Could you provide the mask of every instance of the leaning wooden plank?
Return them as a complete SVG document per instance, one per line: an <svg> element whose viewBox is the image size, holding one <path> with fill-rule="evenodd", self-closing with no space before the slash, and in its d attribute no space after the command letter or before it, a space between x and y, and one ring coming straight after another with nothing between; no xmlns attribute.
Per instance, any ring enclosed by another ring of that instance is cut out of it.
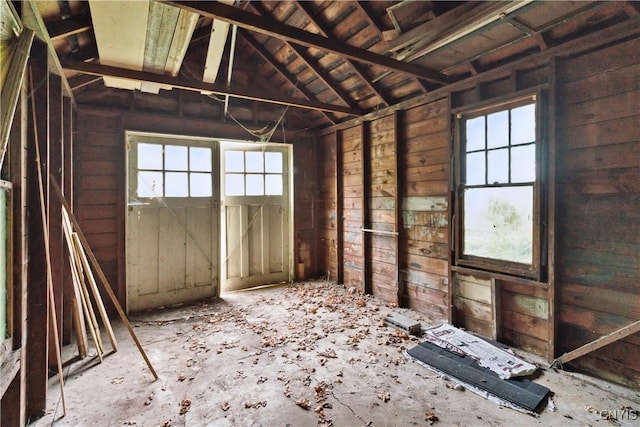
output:
<svg viewBox="0 0 640 427"><path fill-rule="evenodd" d="M45 202L43 178L38 136L35 103L35 97L31 96L32 104L34 133L35 141L36 163L40 204L45 251L47 274L47 284L51 318L51 325L52 325L55 344L56 358L63 411L63 416L66 416L66 406L64 392L64 383L62 369L61 353L57 321L57 317L53 285L49 241L49 232ZM35 90L32 75L30 72L30 85L31 91L33 94Z"/></svg>
<svg viewBox="0 0 640 427"><path fill-rule="evenodd" d="M633 334L640 332L640 320L639 320L608 334L565 354L555 360L553 364L559 364L566 363L589 353Z"/></svg>
<svg viewBox="0 0 640 427"><path fill-rule="evenodd" d="M140 343L110 284L107 279L82 231L78 222L71 210L70 206L64 197L54 176L50 175L50 182L56 195L66 210L69 217L76 231L89 260L93 266L98 276L102 282L106 291L133 340L147 365L155 379L158 379L158 376Z"/></svg>
<svg viewBox="0 0 640 427"><path fill-rule="evenodd" d="M72 279L74 295L73 300L73 320L75 325L79 354L81 359L85 358L87 354L87 337L86 326L83 314L83 308L79 293L79 284L80 280L78 276L77 268L75 262L75 258L73 254L73 249L71 237L71 225L63 210L62 223L63 234L67 245L67 251L69 255L69 262L72 275Z"/></svg>
<svg viewBox="0 0 640 427"><path fill-rule="evenodd" d="M100 361L102 362L102 354L104 353L100 330L95 313L95 312L91 303L91 299L86 285L84 269L80 260L80 257L75 246L75 242L72 237L74 244L74 250L73 254L75 258L75 263L77 267L80 280L80 293L86 318L92 332L92 335Z"/></svg>
<svg viewBox="0 0 640 427"><path fill-rule="evenodd" d="M83 250L77 232L73 233L73 237L77 252L89 283L89 288L91 291L99 313L108 335L112 346L113 351L117 351L117 342L109 319L96 283L95 278L92 272L85 252Z"/></svg>
<svg viewBox="0 0 640 427"><path fill-rule="evenodd" d="M81 360L87 357L87 352L86 326L82 317L81 312L81 308L79 300L74 296L72 299L72 319L74 327L76 334L76 340L78 348L79 356Z"/></svg>

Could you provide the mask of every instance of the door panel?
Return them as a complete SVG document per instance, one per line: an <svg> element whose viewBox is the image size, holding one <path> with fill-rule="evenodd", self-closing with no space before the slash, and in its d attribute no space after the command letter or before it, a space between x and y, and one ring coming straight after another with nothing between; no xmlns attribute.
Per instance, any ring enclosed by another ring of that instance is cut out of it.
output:
<svg viewBox="0 0 640 427"><path fill-rule="evenodd" d="M225 245L223 259L223 289L227 291L290 280L292 260L290 240L291 215L289 181L289 147L281 144L269 145L223 143L221 148L223 192L223 228Z"/></svg>
<svg viewBox="0 0 640 427"><path fill-rule="evenodd" d="M141 310L211 297L219 294L218 278L219 252L218 173L213 166L217 164L216 141L173 136L132 133L127 133L129 147L129 202L127 218L127 300L128 310Z"/></svg>

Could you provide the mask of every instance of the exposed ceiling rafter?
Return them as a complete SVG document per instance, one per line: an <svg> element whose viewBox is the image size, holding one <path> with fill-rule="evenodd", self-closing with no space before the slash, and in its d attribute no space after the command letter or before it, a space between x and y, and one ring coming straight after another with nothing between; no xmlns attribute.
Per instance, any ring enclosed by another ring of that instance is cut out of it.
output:
<svg viewBox="0 0 640 427"><path fill-rule="evenodd" d="M304 31L298 28L275 21L250 13L238 8L215 2L178 1L164 1L167 3L208 17L221 19L252 31L259 32L270 36L333 53L355 60L410 75L444 84L453 82L451 78L439 72L417 65L402 62L386 56L375 53L315 34Z"/></svg>
<svg viewBox="0 0 640 427"><path fill-rule="evenodd" d="M312 58L305 52L303 47L297 45L287 41L283 41L315 74L338 98L346 105L353 108L357 108L350 100L349 96L342 91L340 88L323 69L319 67L315 60ZM257 12L264 16L269 16L268 10L259 2L255 2L250 4Z"/></svg>
<svg viewBox="0 0 640 427"><path fill-rule="evenodd" d="M359 65L354 63L346 57L345 60L355 71L358 76L367 86L386 106L390 105L390 100L381 91L376 88L371 80L364 72ZM303 11L307 17L320 32L323 36L328 37L328 29L319 20L315 15L309 3L302 1L297 1L295 2L299 9Z"/></svg>
<svg viewBox="0 0 640 427"><path fill-rule="evenodd" d="M356 7L365 17L369 24L376 32L380 38L382 42L386 45L386 41L384 40L384 36L383 32L374 16L370 12L364 5L363 3L357 1L353 3L355 3ZM411 77L416 83L421 91L424 93L428 92L429 88L419 79L415 77ZM381 78L376 81L383 80Z"/></svg>
<svg viewBox="0 0 640 427"><path fill-rule="evenodd" d="M250 34L244 30L240 30L239 33L252 48L285 79L299 92L306 98L309 100L317 100L314 95L304 85L300 86L296 84L296 80L283 65L273 60L269 52ZM332 117L328 116L328 112L323 112L334 125L337 121Z"/></svg>
<svg viewBox="0 0 640 427"><path fill-rule="evenodd" d="M64 69L98 76L119 78L149 83L169 86L190 91L205 92L220 95L228 95L232 97L266 102L276 104L322 111L337 112L350 115L361 115L361 111L345 107L308 100L284 96L279 94L269 94L262 90L257 90L246 87L228 87L223 84L210 84L191 79L180 78L140 71L70 60L64 60L63 65Z"/></svg>

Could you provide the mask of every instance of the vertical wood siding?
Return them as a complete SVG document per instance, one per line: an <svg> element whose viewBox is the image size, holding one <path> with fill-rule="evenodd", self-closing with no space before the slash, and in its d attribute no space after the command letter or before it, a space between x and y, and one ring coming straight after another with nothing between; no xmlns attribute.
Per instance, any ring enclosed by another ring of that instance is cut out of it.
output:
<svg viewBox="0 0 640 427"><path fill-rule="evenodd" d="M318 162L319 166L318 176L319 188L319 205L318 209L319 213L318 236L319 266L321 274L333 279L337 280L338 269L337 266L337 250L338 246L337 225L338 221L337 212L337 199L336 188L337 182L336 159L336 138L334 133L321 138L318 145L320 158Z"/></svg>
<svg viewBox="0 0 640 427"><path fill-rule="evenodd" d="M399 173L403 197L401 205L402 225L400 237L403 263L401 267L404 290L404 304L419 311L426 312L442 320L448 317L448 241L450 234L450 227L448 215L449 203L450 148L448 124L448 99L442 99L431 103L415 107L403 112L401 122L403 139L399 147L402 164Z"/></svg>
<svg viewBox="0 0 640 427"><path fill-rule="evenodd" d="M559 99L558 134L558 195L557 258L560 334L560 352L569 351L640 318L640 40L636 38L624 43L558 62ZM640 334L635 334L578 359L573 363L601 376L636 387L640 382Z"/></svg>
<svg viewBox="0 0 640 427"><path fill-rule="evenodd" d="M342 236L343 258L343 281L346 286L354 286L363 293L365 289L364 272L364 251L362 227L363 215L363 184L362 177L363 172L362 125L358 125L341 132L342 158L342 192L338 197L342 198L343 212L343 231Z"/></svg>

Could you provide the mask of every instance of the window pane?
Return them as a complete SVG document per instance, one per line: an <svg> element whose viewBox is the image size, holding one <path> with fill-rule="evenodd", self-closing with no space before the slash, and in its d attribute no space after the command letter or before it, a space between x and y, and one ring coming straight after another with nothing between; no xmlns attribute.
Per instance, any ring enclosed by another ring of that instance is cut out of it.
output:
<svg viewBox="0 0 640 427"><path fill-rule="evenodd" d="M261 152L245 152L246 172L257 172L259 173L264 172L263 153Z"/></svg>
<svg viewBox="0 0 640 427"><path fill-rule="evenodd" d="M225 179L225 194L228 196L244 196L244 174L226 174Z"/></svg>
<svg viewBox="0 0 640 427"><path fill-rule="evenodd" d="M508 111L499 111L501 112L494 113L487 116L487 148L496 148L506 146L509 144L509 116Z"/></svg>
<svg viewBox="0 0 640 427"><path fill-rule="evenodd" d="M485 184L485 152L466 154L466 185L481 185Z"/></svg>
<svg viewBox="0 0 640 427"><path fill-rule="evenodd" d="M535 146L536 145L532 144L512 148L511 155L511 172L512 182L516 183L529 182L535 181L536 177Z"/></svg>
<svg viewBox="0 0 640 427"><path fill-rule="evenodd" d="M508 149L500 149L498 150L492 150L488 152L488 178L487 180L489 184L504 183L509 183L509 166Z"/></svg>
<svg viewBox="0 0 640 427"><path fill-rule="evenodd" d="M265 184L266 190L265 195L283 195L283 182L282 175L278 174L270 174L265 176Z"/></svg>
<svg viewBox="0 0 640 427"><path fill-rule="evenodd" d="M283 158L282 153L278 152L265 152L265 172L270 173L283 173Z"/></svg>
<svg viewBox="0 0 640 427"><path fill-rule="evenodd" d="M533 186L519 187L483 188L465 189L464 194L464 233L463 254L487 258L530 264L532 263L533 221Z"/></svg>
<svg viewBox="0 0 640 427"><path fill-rule="evenodd" d="M210 148L190 147L190 171L212 172L212 165L211 150Z"/></svg>
<svg viewBox="0 0 640 427"><path fill-rule="evenodd" d="M485 116L475 118L466 121L466 152L473 151L483 149L485 148Z"/></svg>
<svg viewBox="0 0 640 427"><path fill-rule="evenodd" d="M512 109L511 112L511 141L512 145L526 143L534 142L536 138L536 128L535 103Z"/></svg>
<svg viewBox="0 0 640 427"><path fill-rule="evenodd" d="M251 196L260 196L264 195L264 179L262 174L247 174L246 177L246 195Z"/></svg>
<svg viewBox="0 0 640 427"><path fill-rule="evenodd" d="M163 197L163 176L162 172L139 171L138 176L137 191L138 197Z"/></svg>
<svg viewBox="0 0 640 427"><path fill-rule="evenodd" d="M185 172L167 172L165 175L165 197L188 197L188 174Z"/></svg>
<svg viewBox="0 0 640 427"><path fill-rule="evenodd" d="M244 151L238 151L226 150L225 153L225 172L244 172Z"/></svg>
<svg viewBox="0 0 640 427"><path fill-rule="evenodd" d="M190 197L212 197L212 175L208 173L191 173L189 185L190 185Z"/></svg>
<svg viewBox="0 0 640 427"><path fill-rule="evenodd" d="M156 144L139 143L137 147L137 152L138 156L137 165L138 169L150 169L161 170L163 166L162 145Z"/></svg>
<svg viewBox="0 0 640 427"><path fill-rule="evenodd" d="M184 171L188 170L188 148L183 146L165 145L165 170L173 170Z"/></svg>

